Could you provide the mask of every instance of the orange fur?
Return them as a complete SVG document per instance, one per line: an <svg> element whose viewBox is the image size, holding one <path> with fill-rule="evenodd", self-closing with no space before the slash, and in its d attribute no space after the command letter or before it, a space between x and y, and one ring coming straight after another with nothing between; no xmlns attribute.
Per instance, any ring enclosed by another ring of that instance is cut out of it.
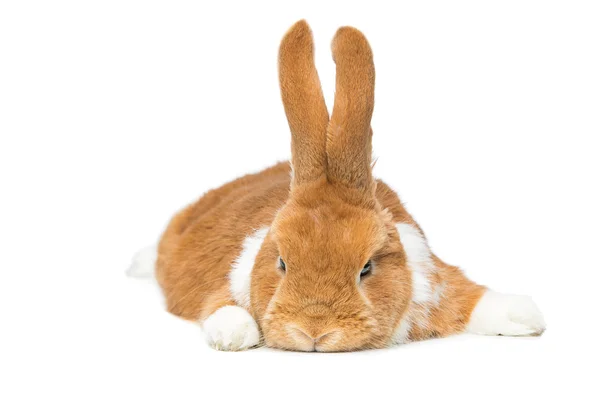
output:
<svg viewBox="0 0 600 400"><path fill-rule="evenodd" d="M248 175L208 193L173 218L160 242L156 276L166 297L169 312L190 320L203 320L222 306L235 304L229 291L229 274L232 264L241 251L244 238L260 227L270 227L252 269L249 311L259 325L268 346L296 350L343 351L384 347L390 344L395 331L411 305L412 277L395 224L401 222L418 226L402 205L396 194L383 182L373 180L371 169L371 118L373 107L375 74L370 46L362 34L354 28L340 28L333 41L332 49L337 68L336 95L332 118L328 116L313 58L312 35L307 24L301 20L289 30L282 41L279 60L281 94L292 136L292 172L288 163L280 163L258 174ZM410 339L415 340L461 332L485 288L470 282L457 268L447 265L434 256L435 269L430 276L432 285L444 285L444 297L427 311L426 320L410 329ZM360 271L370 259L373 263L373 273L359 280ZM279 256L286 262L286 273L278 269Z"/></svg>

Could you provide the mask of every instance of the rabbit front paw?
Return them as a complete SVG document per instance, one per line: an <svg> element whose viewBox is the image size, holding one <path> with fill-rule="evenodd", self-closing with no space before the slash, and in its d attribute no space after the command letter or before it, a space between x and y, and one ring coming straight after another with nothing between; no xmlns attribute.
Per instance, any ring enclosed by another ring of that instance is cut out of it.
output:
<svg viewBox="0 0 600 400"><path fill-rule="evenodd" d="M236 306L226 306L217 310L206 319L203 324L203 329L209 345L217 350L226 351L238 351L247 349L258 345L260 337L259 329L255 321L249 313L243 308Z"/></svg>

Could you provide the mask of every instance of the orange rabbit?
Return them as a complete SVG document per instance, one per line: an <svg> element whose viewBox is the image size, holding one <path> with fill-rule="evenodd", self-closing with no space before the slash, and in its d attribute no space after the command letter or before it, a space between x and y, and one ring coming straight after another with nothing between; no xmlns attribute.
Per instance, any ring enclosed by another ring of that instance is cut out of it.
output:
<svg viewBox="0 0 600 400"><path fill-rule="evenodd" d="M431 252L422 231L389 187L372 176L371 144L372 132L370 125L374 102L375 73L371 49L362 33L351 27L340 27L333 40L332 51L337 70L335 103L330 119L313 59L312 34L306 21L299 21L287 32L281 43L279 55L279 75L282 98L292 137L292 164L281 163L257 174L245 176L210 192L175 216L166 230L158 246L142 250L135 258L130 274L138 275L153 269L165 296L168 309L173 314L201 323L210 345L220 350L241 350L253 347L264 341L265 346L292 350L330 352L377 348L468 331L481 334L521 336L541 334L545 328L543 317L529 297L501 294L469 281L458 268L446 264Z"/></svg>

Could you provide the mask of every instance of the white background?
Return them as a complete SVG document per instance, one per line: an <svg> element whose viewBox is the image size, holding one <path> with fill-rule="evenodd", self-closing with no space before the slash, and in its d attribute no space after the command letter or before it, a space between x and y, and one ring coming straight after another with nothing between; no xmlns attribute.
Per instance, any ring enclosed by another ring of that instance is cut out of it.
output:
<svg viewBox="0 0 600 400"><path fill-rule="evenodd" d="M133 1L12 1L0 3L0 370L1 399L50 398L75 399L308 398L490 398L531 399L554 395L580 399L598 398L597 379L599 199L600 75L600 14L598 1L476 1L360 2L262 2ZM548 330L542 338L507 338L463 336L408 345L388 350L346 354L303 354L264 350L227 354L207 348L198 327L166 314L159 293L150 283L126 279L124 273L135 250L155 242L172 214L207 190L247 172L255 171L289 157L289 134L279 97L276 62L279 40L291 23L306 17L315 34L317 62L328 104L332 106L335 71L328 46L339 25L355 25L367 35L374 51L377 71L376 108L373 119L376 174L394 187L427 234L434 251L446 261L460 265L470 277L499 291L532 295L546 315Z"/></svg>

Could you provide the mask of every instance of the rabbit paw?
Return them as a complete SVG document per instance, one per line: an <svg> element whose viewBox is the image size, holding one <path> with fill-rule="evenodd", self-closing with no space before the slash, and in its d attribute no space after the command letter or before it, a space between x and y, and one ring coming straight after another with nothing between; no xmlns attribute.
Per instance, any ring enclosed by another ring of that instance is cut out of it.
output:
<svg viewBox="0 0 600 400"><path fill-rule="evenodd" d="M255 321L249 313L243 308L236 306L226 306L217 310L206 319L203 324L203 328L209 345L217 350L226 351L235 351L244 350L258 345L260 337L259 329Z"/></svg>
<svg viewBox="0 0 600 400"><path fill-rule="evenodd" d="M546 325L542 314L531 298L527 296L503 294L488 290L479 301L472 313L471 318L466 330L472 333L486 335L517 336L533 336L540 335L544 332Z"/></svg>

